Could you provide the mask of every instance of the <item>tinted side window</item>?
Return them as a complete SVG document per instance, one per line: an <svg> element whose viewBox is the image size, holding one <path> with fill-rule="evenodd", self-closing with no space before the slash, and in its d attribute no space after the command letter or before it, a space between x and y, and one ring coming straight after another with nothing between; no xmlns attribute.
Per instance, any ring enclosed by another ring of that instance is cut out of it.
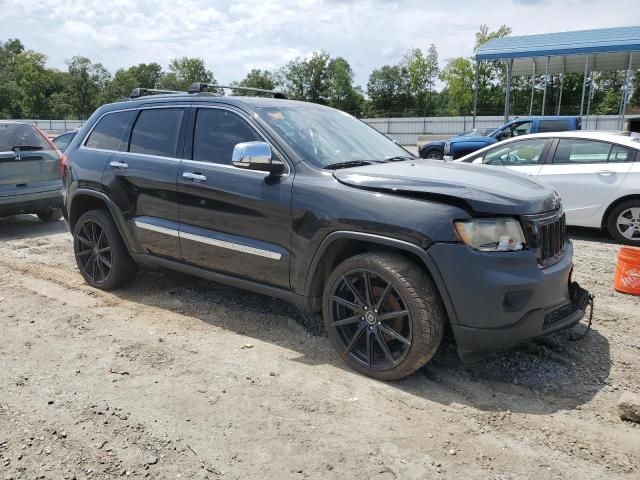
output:
<svg viewBox="0 0 640 480"><path fill-rule="evenodd" d="M198 109L194 134L194 142L193 159L195 160L230 165L234 146L239 143L253 141L263 141L259 134L244 120L238 114L222 109Z"/></svg>
<svg viewBox="0 0 640 480"><path fill-rule="evenodd" d="M565 131L569 130L569 120L539 120L539 128L538 132L541 133L550 132Z"/></svg>
<svg viewBox="0 0 640 480"><path fill-rule="evenodd" d="M547 139L532 139L526 140L522 140L513 142L509 144L500 146L485 153L483 163L491 165L506 165L510 166L529 165L537 164L546 144Z"/></svg>
<svg viewBox="0 0 640 480"><path fill-rule="evenodd" d="M578 139L559 139L558 146L554 158L554 163L565 163L563 164L572 163L580 164L587 163L606 163L608 159L611 148L611 144L603 142Z"/></svg>
<svg viewBox="0 0 640 480"><path fill-rule="evenodd" d="M184 111L182 108L169 108L165 109L154 109L142 110L133 128L130 142L129 151L133 153L138 153L168 157L175 157L177 148L181 123Z"/></svg>
<svg viewBox="0 0 640 480"><path fill-rule="evenodd" d="M132 111L127 111L123 112L116 112L107 114L100 119L86 141L85 146L92 148L98 149L120 151L126 151L127 147L128 127L134 112Z"/></svg>
<svg viewBox="0 0 640 480"><path fill-rule="evenodd" d="M624 147L616 145L613 146L609 155L608 162L629 162L633 161L634 157L634 153L628 149Z"/></svg>

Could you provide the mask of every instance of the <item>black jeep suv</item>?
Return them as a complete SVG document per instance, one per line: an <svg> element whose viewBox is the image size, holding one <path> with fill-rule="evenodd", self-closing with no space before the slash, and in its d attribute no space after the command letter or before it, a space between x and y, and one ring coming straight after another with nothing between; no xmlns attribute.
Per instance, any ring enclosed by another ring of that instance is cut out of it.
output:
<svg viewBox="0 0 640 480"><path fill-rule="evenodd" d="M435 354L447 323L451 325L460 356L466 361L483 357L489 352L574 325L584 316L589 294L571 281L572 246L565 235L564 217L557 194L549 188L507 170L417 159L380 133L347 114L324 106L278 98L221 96L203 91L207 85L195 84L194 93L145 95L98 108L69 146L63 164L65 214L73 234L75 255L81 274L89 284L102 289L118 288L133 278L138 267L164 267L284 299L309 312L322 312L329 338L350 367L378 379L400 379L424 365Z"/></svg>

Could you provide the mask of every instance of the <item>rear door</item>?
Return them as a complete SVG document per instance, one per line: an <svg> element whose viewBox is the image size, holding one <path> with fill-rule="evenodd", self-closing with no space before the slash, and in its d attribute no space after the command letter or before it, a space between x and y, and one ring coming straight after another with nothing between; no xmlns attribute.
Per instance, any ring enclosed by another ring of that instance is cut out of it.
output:
<svg viewBox="0 0 640 480"><path fill-rule="evenodd" d="M58 151L54 148L41 132L31 125L20 123L8 123L0 123L0 196L11 196L29 193L36 193L57 190L61 188L61 176Z"/></svg>
<svg viewBox="0 0 640 480"><path fill-rule="evenodd" d="M189 105L166 105L168 106L144 108L133 112L133 124L129 130L123 151L114 151L106 164L102 182L111 190L111 197L122 211L129 228L137 242L136 247L140 252L175 259L180 258L178 204L176 188L176 179L183 143L184 131Z"/></svg>
<svg viewBox="0 0 640 480"><path fill-rule="evenodd" d="M581 220L592 216L602 209L602 205L608 205L631 168L635 153L626 147L606 142L580 138L559 138L555 143L551 160L542 166L538 178L554 187L560 194L569 224L582 224Z"/></svg>

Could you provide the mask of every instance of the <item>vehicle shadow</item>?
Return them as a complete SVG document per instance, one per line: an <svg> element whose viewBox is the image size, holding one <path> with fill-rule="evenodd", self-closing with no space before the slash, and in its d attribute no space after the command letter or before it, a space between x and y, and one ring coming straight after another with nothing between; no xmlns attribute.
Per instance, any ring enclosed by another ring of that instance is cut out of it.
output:
<svg viewBox="0 0 640 480"><path fill-rule="evenodd" d="M587 402L604 387L611 365L608 340L593 328L581 341L570 341L571 337L581 325L571 331L558 333L497 354L490 358L473 364L464 364L457 355L452 338L448 338L430 363L418 372L405 379L390 384L421 399L445 405L467 405L483 411L522 412L534 414L546 414L565 409L572 409ZM113 292L123 299L169 310L195 318L206 323L301 353L294 361L310 365L331 365L354 375L360 375L346 366L327 340L319 317L304 314L286 302L178 273L162 271L141 271L134 283L126 289Z"/></svg>
<svg viewBox="0 0 640 480"><path fill-rule="evenodd" d="M20 238L32 238L45 236L60 233L67 232L68 228L66 224L63 220L52 222L41 222L36 215L17 215L3 218L0 218L0 240L8 240Z"/></svg>
<svg viewBox="0 0 640 480"><path fill-rule="evenodd" d="M594 242L603 243L614 244L617 242L610 237L608 233L605 231L593 228L581 227L567 227L567 229L569 236L572 240L584 240Z"/></svg>

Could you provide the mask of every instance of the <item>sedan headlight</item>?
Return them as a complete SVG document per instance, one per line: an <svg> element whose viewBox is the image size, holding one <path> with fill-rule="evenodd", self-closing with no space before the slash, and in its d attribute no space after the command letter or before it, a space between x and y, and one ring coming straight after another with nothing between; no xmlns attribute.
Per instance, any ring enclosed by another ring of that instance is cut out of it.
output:
<svg viewBox="0 0 640 480"><path fill-rule="evenodd" d="M450 152L450 142L445 142L444 147L444 153L447 154Z"/></svg>
<svg viewBox="0 0 640 480"><path fill-rule="evenodd" d="M477 250L484 251L515 251L522 250L525 244L525 240L523 232L519 222L512 218L489 218L487 219L477 219L454 222L456 231L461 240L467 245Z"/></svg>

